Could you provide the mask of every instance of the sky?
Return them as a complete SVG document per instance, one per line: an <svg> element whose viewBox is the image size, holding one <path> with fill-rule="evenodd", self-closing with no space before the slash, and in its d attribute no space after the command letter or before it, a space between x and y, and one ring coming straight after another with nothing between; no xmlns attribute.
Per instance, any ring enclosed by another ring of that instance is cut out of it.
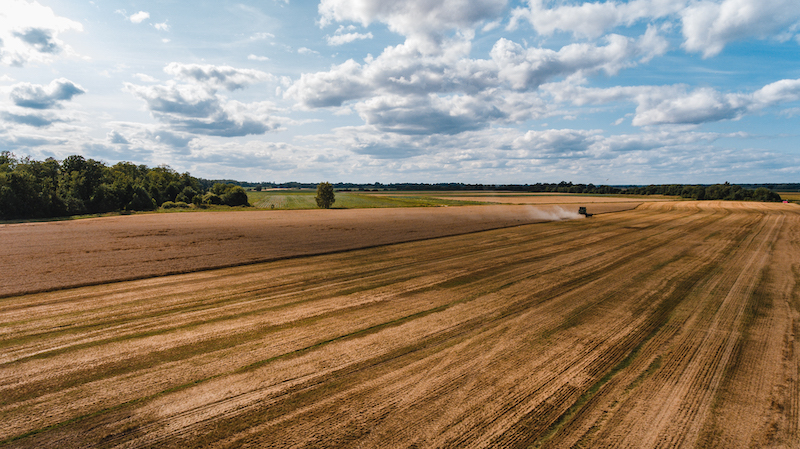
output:
<svg viewBox="0 0 800 449"><path fill-rule="evenodd" d="M40 160L77 154L112 164L122 160L150 166L166 165L198 177L259 182L451 182L509 184L570 181L575 183L624 184L800 182L800 3L796 0L644 0L589 2L552 0L319 0L182 1L178 0L0 0L0 150Z"/></svg>

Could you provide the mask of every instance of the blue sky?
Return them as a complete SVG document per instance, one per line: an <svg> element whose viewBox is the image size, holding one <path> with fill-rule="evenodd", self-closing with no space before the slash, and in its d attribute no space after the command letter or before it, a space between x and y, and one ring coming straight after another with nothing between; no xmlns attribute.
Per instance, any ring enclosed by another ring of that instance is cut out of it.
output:
<svg viewBox="0 0 800 449"><path fill-rule="evenodd" d="M319 2L288 0L239 1L0 0L0 149L39 159L77 154L109 162L126 161L154 166L164 164L200 177L263 181L534 183L568 181L600 184L800 182L800 3L795 0L646 0L591 2L535 0L517 2L498 0L323 0Z"/></svg>

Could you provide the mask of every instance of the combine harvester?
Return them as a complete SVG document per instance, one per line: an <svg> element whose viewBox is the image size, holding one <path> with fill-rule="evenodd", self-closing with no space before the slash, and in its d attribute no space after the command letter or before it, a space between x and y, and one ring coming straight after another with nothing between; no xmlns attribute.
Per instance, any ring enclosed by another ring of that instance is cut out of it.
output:
<svg viewBox="0 0 800 449"><path fill-rule="evenodd" d="M586 207L579 207L578 213L587 217L591 217L592 215L591 213L587 213Z"/></svg>

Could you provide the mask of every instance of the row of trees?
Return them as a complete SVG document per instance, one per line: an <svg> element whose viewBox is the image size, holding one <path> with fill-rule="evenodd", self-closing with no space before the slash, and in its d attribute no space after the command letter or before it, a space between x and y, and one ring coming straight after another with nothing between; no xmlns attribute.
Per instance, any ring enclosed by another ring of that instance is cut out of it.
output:
<svg viewBox="0 0 800 449"><path fill-rule="evenodd" d="M229 182L216 182L196 178L186 173L180 174L166 166L151 168L126 162L120 162L110 166L102 162L76 155L70 156L60 162L52 158L40 162L27 158L18 159L4 150L0 155L0 219L37 218L136 210L151 210L161 207L220 205L239 206L248 204L247 194L242 186ZM505 190L525 192L560 192L564 193L672 195L701 200L734 200L781 201L780 196L767 188L746 189L729 183L710 185L656 185L621 188L562 182L557 184L493 185L452 183L430 184L370 184L365 186L395 190ZM334 202L333 188L351 188L365 185L324 183L317 186L317 202L320 207L329 208Z"/></svg>
<svg viewBox="0 0 800 449"><path fill-rule="evenodd" d="M755 189L746 189L738 185L733 185L727 182L723 184L705 185L653 185L638 187L631 187L621 191L621 193L643 195L664 195L679 196L683 198L691 198L697 200L725 200L773 202L780 202L781 198L778 194L765 187L759 187Z"/></svg>
<svg viewBox="0 0 800 449"><path fill-rule="evenodd" d="M198 179L186 173L180 174L166 166L151 168L126 162L122 162L109 166L102 162L76 155L70 156L60 162L50 157L43 162L26 158L18 159L8 152L0 152L0 219L27 218L40 218L134 210L153 210L168 202L202 205L207 204L247 205L247 195L242 187L218 183L206 190Z"/></svg>

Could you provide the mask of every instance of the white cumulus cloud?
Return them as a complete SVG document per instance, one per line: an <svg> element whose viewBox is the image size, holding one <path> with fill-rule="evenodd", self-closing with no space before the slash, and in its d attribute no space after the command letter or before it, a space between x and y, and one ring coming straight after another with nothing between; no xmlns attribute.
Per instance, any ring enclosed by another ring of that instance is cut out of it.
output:
<svg viewBox="0 0 800 449"><path fill-rule="evenodd" d="M14 104L20 107L36 109L44 109L59 108L61 102L71 100L74 96L86 93L85 89L69 80L64 78L60 78L53 81L46 86L28 83L20 83L13 86L10 93L10 97Z"/></svg>
<svg viewBox="0 0 800 449"><path fill-rule="evenodd" d="M144 11L140 11L128 17L129 20L133 23L138 24L142 22L150 17L149 13Z"/></svg>
<svg viewBox="0 0 800 449"><path fill-rule="evenodd" d="M414 45L426 52L437 51L445 33L453 29L470 32L481 23L494 20L502 13L506 6L506 0L444 0L440 1L420 0L322 0L319 5L320 23L324 26L330 23L349 21L359 23L365 27L374 22L384 23L393 31L404 36Z"/></svg>
<svg viewBox="0 0 800 449"><path fill-rule="evenodd" d="M4 0L0 13L0 64L10 66L23 66L30 62L41 62L46 63L52 61L55 55L62 53L72 54L72 49L59 38L59 34L68 31L83 31L83 26L78 22L56 15L51 8L43 6L36 2L30 3L24 0Z"/></svg>
<svg viewBox="0 0 800 449"><path fill-rule="evenodd" d="M143 86L125 82L125 90L144 101L151 114L175 132L182 133L227 137L258 135L278 130L286 119L275 116L277 109L273 103L266 101L246 103L227 99L216 91L221 88L231 91L241 89L255 83L275 79L271 74L251 69L240 69L228 66L185 64L174 62L165 67L164 71L184 83L170 81L163 85Z"/></svg>
<svg viewBox="0 0 800 449"><path fill-rule="evenodd" d="M607 88L589 88L577 85L571 79L561 83L553 83L543 87L558 102L571 102L576 105L599 104L614 102L634 102L637 106L631 123L636 126L669 125L698 125L703 123L739 119L745 115L784 103L800 100L800 79L784 79L767 85L751 93L725 93L709 87L703 87L691 89L686 85L650 86L622 86ZM578 79L577 84L583 81Z"/></svg>
<svg viewBox="0 0 800 449"><path fill-rule="evenodd" d="M683 34L685 38L684 48L689 51L702 53L704 57L710 57L720 53L729 42L742 40L753 37L762 39L776 36L782 31L800 22L800 2L793 0L725 0L720 2L704 1L694 2L681 12Z"/></svg>
<svg viewBox="0 0 800 449"><path fill-rule="evenodd" d="M244 88L252 84L262 82L269 81L275 78L271 74L257 70L251 69L240 69L229 66L222 66L195 64L185 64L176 62L172 62L164 68L165 72L179 79L196 83L214 88L224 88L231 91Z"/></svg>
<svg viewBox="0 0 800 449"><path fill-rule="evenodd" d="M566 31L581 37L596 38L619 26L630 26L636 23L663 20L680 25L684 40L683 46L687 51L700 53L705 57L715 56L723 50L728 43L753 38L765 39L772 38L786 40L796 33L800 14L800 3L795 0L638 0L627 1L583 2L575 4L558 3L550 8L544 0L528 0L527 6L514 9L509 27L514 30L522 20L529 22L540 35L551 35L556 31Z"/></svg>
<svg viewBox="0 0 800 449"><path fill-rule="evenodd" d="M341 33L337 32L334 36L326 36L326 38L328 45L335 46L341 45L352 42L358 40L372 39L373 37L372 32L364 33Z"/></svg>

